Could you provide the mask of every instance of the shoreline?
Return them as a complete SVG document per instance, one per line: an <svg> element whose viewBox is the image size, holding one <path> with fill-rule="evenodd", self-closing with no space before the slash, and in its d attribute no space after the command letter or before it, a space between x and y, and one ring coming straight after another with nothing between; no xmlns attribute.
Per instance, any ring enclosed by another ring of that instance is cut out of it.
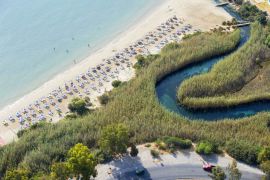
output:
<svg viewBox="0 0 270 180"><path fill-rule="evenodd" d="M126 30L120 29L115 33L114 38L113 36L109 38L109 40L102 41L102 42L95 46L87 52L84 54L87 54L80 57L81 58L76 59L75 64L73 63L66 66L62 71L52 74L50 78L36 87L35 87L31 90L26 92L21 95L16 96L12 98L11 102L3 103L3 108L1 105L0 108L0 118L1 116L1 112L8 107L12 106L18 103L35 91L39 90L40 89L48 83L49 83L57 78L59 77L57 76L62 76L61 74L71 70L72 69L76 67L74 66L78 66L85 61L89 60L89 58L100 51L101 51L107 47L108 45L117 40L126 32L134 27L141 22L141 21L144 16L148 16L160 6L161 5L156 5L153 7L148 7L144 10L150 10L150 12L147 12L143 13L130 22L126 25L127 29Z"/></svg>
<svg viewBox="0 0 270 180"><path fill-rule="evenodd" d="M18 111L26 107L35 100L47 95L52 91L70 80L72 80L82 72L86 72L90 67L94 67L100 63L102 63L102 59L108 58L114 55L118 52L141 38L150 31L153 31L161 22L165 22L169 18L175 15L186 20L186 22L197 28L201 29L204 31L208 30L216 25L221 23L223 20L227 20L231 18L222 8L217 8L213 1L206 0L202 2L198 0L194 0L190 2L186 0L180 2L176 0L165 0L154 7L148 12L142 16L125 30L119 32L117 36L113 40L105 44L103 48L99 48L95 51L91 53L88 57L55 76L51 79L36 89L27 94L15 102L1 109L0 112L1 121L7 119L10 114L14 114ZM1 139L3 139L5 143L4 144L11 142L16 139L16 132L20 129L17 122L6 127L1 124L0 127L0 146L1 144ZM134 69L129 72L121 76L121 80L126 81L130 79L134 76ZM203 12L198 11L202 8L200 5L207 9ZM107 91L112 89L111 85L105 88ZM192 13L196 11L196 14ZM57 122L60 118L54 122Z"/></svg>

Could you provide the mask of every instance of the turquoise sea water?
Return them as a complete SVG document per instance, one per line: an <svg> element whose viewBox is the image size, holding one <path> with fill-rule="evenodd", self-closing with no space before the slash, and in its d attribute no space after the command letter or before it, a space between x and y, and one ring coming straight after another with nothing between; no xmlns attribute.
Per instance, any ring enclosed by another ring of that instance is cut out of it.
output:
<svg viewBox="0 0 270 180"><path fill-rule="evenodd" d="M75 58L77 62L81 60L103 44L111 40L119 33L135 22L157 3L157 0L40 0L36 1L32 0L13 0L11 1L0 1L0 96L0 108L14 101L28 92L34 89L51 78L56 74L68 68L74 63Z"/></svg>

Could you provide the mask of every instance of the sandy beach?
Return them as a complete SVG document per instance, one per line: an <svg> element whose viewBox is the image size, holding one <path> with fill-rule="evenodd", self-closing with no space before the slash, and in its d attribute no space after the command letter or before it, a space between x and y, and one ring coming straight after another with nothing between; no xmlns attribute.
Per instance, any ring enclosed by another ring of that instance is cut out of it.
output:
<svg viewBox="0 0 270 180"><path fill-rule="evenodd" d="M63 87L65 83L75 79L80 73L85 73L89 68L94 67L103 62L102 60L113 56L117 52L122 50L146 35L149 32L154 30L163 22L174 16L184 19L185 24L190 24L195 29L199 29L203 31L206 31L221 24L225 20L229 20L232 18L221 8L216 7L213 1L209 0L165 0L161 4L155 7L137 22L122 32L112 41L86 58L69 69L59 73L59 74L41 86L37 89L26 95L14 103L4 108L0 111L0 121L7 120L10 115L14 115L19 111L26 107L37 99L46 96L54 90L59 88L59 86ZM9 143L17 139L16 134L20 129L20 125L17 121L8 125L9 126L0 125L0 145ZM133 77L134 77L134 69L129 68L119 74L118 80L127 81ZM104 92L90 94L89 96L94 105L98 106L97 97L101 95ZM67 110L67 105L70 99L62 101L61 105L64 109L63 116ZM111 82L104 83L105 90L108 91L112 89ZM58 122L62 117L57 116L53 118L53 122Z"/></svg>

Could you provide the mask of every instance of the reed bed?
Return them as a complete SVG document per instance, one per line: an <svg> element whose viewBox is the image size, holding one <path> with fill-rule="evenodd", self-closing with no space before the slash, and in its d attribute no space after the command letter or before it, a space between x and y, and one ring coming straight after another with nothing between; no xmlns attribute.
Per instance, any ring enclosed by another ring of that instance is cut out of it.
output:
<svg viewBox="0 0 270 180"><path fill-rule="evenodd" d="M240 31L237 30L231 33L204 33L185 40L178 46L169 46L163 49L160 55L153 59L151 63L146 67L139 69L136 77L124 85L113 90L109 95L110 99L108 104L92 113L75 119L65 119L56 124L47 124L25 132L19 140L0 149L0 172L3 176L7 169L12 169L18 167L23 167L29 169L32 173L36 173L40 172L45 173L49 172L50 165L54 161L60 161L64 159L69 148L78 143L82 143L93 149L97 149L97 144L102 128L107 125L117 123L123 123L127 125L133 135L131 140L136 144L150 142L164 136L175 136L195 141L206 140L216 143L221 146L226 146L226 142L232 140L240 140L252 145L261 146L270 145L270 141L269 130L266 125L270 117L270 113L261 113L255 116L235 121L231 120L223 120L215 122L191 121L169 111L160 106L155 93L155 86L156 82L166 75L187 65L211 57L231 51L237 46L240 38Z"/></svg>

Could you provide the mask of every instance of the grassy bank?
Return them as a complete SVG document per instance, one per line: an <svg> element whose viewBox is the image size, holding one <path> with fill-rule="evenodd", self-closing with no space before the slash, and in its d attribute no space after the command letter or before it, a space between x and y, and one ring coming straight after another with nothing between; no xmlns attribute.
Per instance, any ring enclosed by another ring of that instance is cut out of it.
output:
<svg viewBox="0 0 270 180"><path fill-rule="evenodd" d="M228 141L236 140L243 141L252 146L257 146L270 145L270 141L269 130L266 125L270 116L268 113L261 113L255 116L236 121L226 120L215 122L191 121L173 113L169 112L159 105L155 92L155 85L157 81L169 73L181 68L190 63L203 60L232 50L236 47L240 37L239 30L229 34L219 34L221 33L210 34L204 33L190 38L186 40L178 46L170 45L163 49L160 56L153 60L149 65L138 70L137 77L126 84L115 89L110 93L109 102L107 105L88 115L74 119L67 119L55 124L46 124L24 133L19 141L8 145L0 149L0 172L3 175L7 169L11 169L20 166L24 167L35 173L41 171L48 172L52 161L60 161L64 159L68 149L78 142L82 143L93 149L97 147L97 141L103 127L109 124L120 123L126 124L129 128L133 135L132 139L134 143L142 143L152 141L163 136L175 136L192 140L197 141L206 139L215 142L224 147Z"/></svg>
<svg viewBox="0 0 270 180"><path fill-rule="evenodd" d="M270 98L269 94L263 94L254 92L248 95L242 96L241 95L237 96L233 94L242 89L245 84L246 84L256 77L261 67L261 63L268 59L270 56L270 50L264 43L266 38L269 33L267 28L265 28L258 23L252 24L251 36L248 42L236 52L214 65L210 72L192 77L181 84L178 90L178 98L181 103L191 108L225 107L250 102L267 98Z"/></svg>

